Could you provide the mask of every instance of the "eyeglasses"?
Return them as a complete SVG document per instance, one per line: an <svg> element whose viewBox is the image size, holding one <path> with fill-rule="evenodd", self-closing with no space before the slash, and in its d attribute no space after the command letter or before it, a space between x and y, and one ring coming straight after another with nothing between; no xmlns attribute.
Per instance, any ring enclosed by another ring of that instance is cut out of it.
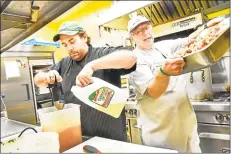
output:
<svg viewBox="0 0 231 154"><path fill-rule="evenodd" d="M133 31L132 33L136 35L139 35L145 32L145 31L150 29L151 27L151 25L148 25L142 28L139 28Z"/></svg>

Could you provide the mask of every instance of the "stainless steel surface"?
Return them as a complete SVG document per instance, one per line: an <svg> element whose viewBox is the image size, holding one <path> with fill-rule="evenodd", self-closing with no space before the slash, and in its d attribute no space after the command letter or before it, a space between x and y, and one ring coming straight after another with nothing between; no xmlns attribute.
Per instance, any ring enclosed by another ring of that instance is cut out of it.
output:
<svg viewBox="0 0 231 154"><path fill-rule="evenodd" d="M127 134L129 135L127 135L130 140L131 143L140 144L142 144L141 135L141 128L137 123L138 109L137 105L137 101L128 101L125 106L126 113L127 129Z"/></svg>
<svg viewBox="0 0 231 154"><path fill-rule="evenodd" d="M220 36L211 42L211 44L204 49L200 51L198 51L188 56L184 57L185 65L182 74L184 74L190 72L197 71L211 66L221 59L222 56L226 53L230 46L229 44L230 42L230 28L227 29L227 30L223 32Z"/></svg>
<svg viewBox="0 0 231 154"><path fill-rule="evenodd" d="M4 118L1 118L1 139L8 137L12 135L14 135L20 133L26 128L30 127L34 128L38 126L32 125L31 125L19 122Z"/></svg>
<svg viewBox="0 0 231 154"><path fill-rule="evenodd" d="M127 118L126 120L126 130L127 138L127 142L131 142L130 143L132 142L131 135L130 122Z"/></svg>
<svg viewBox="0 0 231 154"><path fill-rule="evenodd" d="M226 92L220 92L218 93L214 93L214 95L215 99L213 101L209 102L192 102L193 107L195 111L198 123L198 131L200 139L200 147L203 153L230 153L230 94Z"/></svg>
<svg viewBox="0 0 231 154"><path fill-rule="evenodd" d="M6 51L8 52L1 53L1 57L30 57L32 60L32 58L36 58L40 57L44 59L49 58L53 59L53 52L54 52L56 48L54 47L37 46L18 46L14 48L13 47L11 51Z"/></svg>
<svg viewBox="0 0 231 154"><path fill-rule="evenodd" d="M1 15L2 13L5 9L6 9L9 4L10 4L11 0L2 0L1 3Z"/></svg>
<svg viewBox="0 0 231 154"><path fill-rule="evenodd" d="M187 90L189 98L192 101L209 101L213 100L212 82L211 72L210 68L206 68L195 72L193 72L186 74L185 75L186 80L187 84Z"/></svg>
<svg viewBox="0 0 231 154"><path fill-rule="evenodd" d="M136 111L138 110L137 105L137 101L127 101L125 105L125 110L126 118L129 119L136 119L137 117L138 112Z"/></svg>
<svg viewBox="0 0 231 154"><path fill-rule="evenodd" d="M230 102L220 102L208 101L206 102L191 102L191 103L193 107L196 112L199 111L225 111L229 112L230 110Z"/></svg>
<svg viewBox="0 0 231 154"><path fill-rule="evenodd" d="M153 3L140 9L136 10L137 13L143 15L150 20L153 27L160 25L180 19L186 17L190 16L197 13L202 13L204 19L207 19L206 15L210 14L211 13L227 9L231 6L229 1L221 0L172 0L161 0L154 3ZM122 23L124 23L124 21L129 21L129 17L127 14L119 17L113 18L104 23L100 24L102 26L118 29L128 30L127 29L127 25ZM116 23L120 23L122 24L114 24Z"/></svg>
<svg viewBox="0 0 231 154"><path fill-rule="evenodd" d="M217 1L213 0L198 0L194 1L190 0L191 1L181 0L180 1L174 0L160 0L160 1L149 6L143 8L137 11L138 13L143 15L147 17L147 18L151 20L153 26L155 26L178 19L183 17L192 15L194 13L203 11L205 15L209 14L213 12L219 11L223 9L229 8L230 2L226 1L218 1L221 3L217 3Z"/></svg>
<svg viewBox="0 0 231 154"><path fill-rule="evenodd" d="M226 53L217 63L210 67L211 68L212 76L212 86L213 92L228 92L228 86L230 86L230 54L229 56L231 49L230 51L230 47L227 53L226 51Z"/></svg>
<svg viewBox="0 0 231 154"><path fill-rule="evenodd" d="M225 140L229 141L230 139L230 135L226 134L222 134L210 133L199 133L199 137L201 138L212 139L221 140Z"/></svg>
<svg viewBox="0 0 231 154"><path fill-rule="evenodd" d="M199 123L198 125L198 129L200 140L200 146L203 153L230 153L230 126L228 125L223 125L207 124Z"/></svg>
<svg viewBox="0 0 231 154"><path fill-rule="evenodd" d="M125 110L133 109L137 109L137 101L127 101L125 105Z"/></svg>
<svg viewBox="0 0 231 154"><path fill-rule="evenodd" d="M227 119L226 116L230 115L230 112L228 111L229 112L225 111L212 111L208 112L202 111L197 111L196 113L197 121L200 123L206 123L215 124L230 125L230 120Z"/></svg>
<svg viewBox="0 0 231 154"><path fill-rule="evenodd" d="M5 94L4 103L5 101L8 118L11 119L23 122L32 124L36 124L36 109L35 104L33 100L33 97L31 81L28 60L26 57L20 57L16 58L1 58L1 93ZM24 64L26 64L19 67L20 75L19 77L7 78L9 79L6 78L5 65L4 61L11 61L13 60L17 60L19 65Z"/></svg>
<svg viewBox="0 0 231 154"><path fill-rule="evenodd" d="M53 52L48 50L44 52L41 51L41 48L33 47L34 52L6 52L1 55L2 62L1 69L1 92L5 94L7 97L3 99L6 104L8 117L11 119L21 121L27 123L35 124L39 121L37 113L37 106L45 103L49 103L48 101L42 102L41 101L50 99L49 89L47 93L41 92L45 89L40 90L40 94L36 95L36 88L34 84L34 75L33 71L37 70L38 68L51 66L54 62ZM3 60L21 60L26 64L25 67L19 67L21 76L14 78L10 78L6 81L5 70ZM20 55L18 58L14 56Z"/></svg>
<svg viewBox="0 0 231 154"><path fill-rule="evenodd" d="M54 59L52 58L48 59L37 59L29 60L30 69L32 85L33 88L34 102L36 102L36 108L43 108L43 105L46 104L50 104L50 106L52 105L52 101L49 89L46 87L37 87L34 83L34 76L40 71L45 70L50 67L50 66L54 64ZM39 121L38 116L37 117L37 121Z"/></svg>
<svg viewBox="0 0 231 154"><path fill-rule="evenodd" d="M141 130L139 126L137 124L137 119L129 119L130 123L131 138L131 142L137 144L142 144L141 135Z"/></svg>
<svg viewBox="0 0 231 154"><path fill-rule="evenodd" d="M230 126L228 125L217 125L211 124L199 123L198 126L198 131L201 132L213 133L218 134L230 134Z"/></svg>
<svg viewBox="0 0 231 154"><path fill-rule="evenodd" d="M71 8L80 2L81 1L39 1L35 1L35 3L41 3L36 5L40 7L40 9L38 21L32 24L27 24L28 28L25 30L23 30L19 28L17 28L17 24L14 28L10 28L1 32L1 38L5 38L1 42L1 53L9 49L28 37L40 29L53 20L58 17ZM29 1L11 1L10 3L5 9L3 13L13 14L18 15L22 15L30 17L31 15L31 2ZM1 18L1 25L5 25L10 23L8 22L4 22ZM16 30L12 34L12 29Z"/></svg>
<svg viewBox="0 0 231 154"><path fill-rule="evenodd" d="M39 120L39 117L37 113L38 107L38 103L36 101L36 97L35 86L34 82L33 69L32 65L34 64L30 64L30 59L29 61L30 73L32 86L33 100L33 101L35 104L36 119L37 124Z"/></svg>

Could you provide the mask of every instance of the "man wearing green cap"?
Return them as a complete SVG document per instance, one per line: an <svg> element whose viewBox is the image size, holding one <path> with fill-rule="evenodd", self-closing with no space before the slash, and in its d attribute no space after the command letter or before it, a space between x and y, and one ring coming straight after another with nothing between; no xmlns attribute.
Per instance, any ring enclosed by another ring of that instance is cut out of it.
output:
<svg viewBox="0 0 231 154"><path fill-rule="evenodd" d="M77 22L71 21L72 22L67 22L62 25L61 26L58 34L54 36L53 41L58 41L59 40L63 47L65 47L69 54L69 56L63 59L58 63L52 66L51 67L49 72L42 72L38 73L35 77L35 84L38 86L46 86L49 84L53 84L56 76L58 83L62 81L62 85L64 93L66 103L73 103L80 104L81 119L82 131L83 135L90 136L99 136L112 139L124 141L126 140L126 126L125 109L119 118L114 118L104 113L97 110L86 105L77 98L74 95L71 91L72 85L85 86L93 82L92 81L91 76L97 77L102 79L118 87L121 87L121 81L120 76L130 73L136 69L136 56L129 50L125 48L121 47L105 47L95 48L90 45L88 41L86 32L83 28L79 26Z"/></svg>

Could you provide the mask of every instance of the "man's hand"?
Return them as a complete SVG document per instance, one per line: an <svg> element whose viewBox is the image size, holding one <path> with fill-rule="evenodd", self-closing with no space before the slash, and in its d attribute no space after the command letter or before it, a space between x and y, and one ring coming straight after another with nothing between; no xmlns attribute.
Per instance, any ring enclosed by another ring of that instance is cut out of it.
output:
<svg viewBox="0 0 231 154"><path fill-rule="evenodd" d="M84 87L92 83L93 83L92 76L92 75L94 71L92 67L92 66L87 64L86 66L85 64L85 66L77 76L76 79L76 85L82 87Z"/></svg>
<svg viewBox="0 0 231 154"><path fill-rule="evenodd" d="M207 26L208 28L213 26L219 23L225 19L224 17L216 17L218 18L211 19L211 20L207 22Z"/></svg>
<svg viewBox="0 0 231 154"><path fill-rule="evenodd" d="M182 60L184 59L178 56L174 56L174 57L169 58L171 59L166 59L163 65L162 66L163 71L166 73L166 74L175 76L176 75L180 75L182 71L185 64L184 60Z"/></svg>
<svg viewBox="0 0 231 154"><path fill-rule="evenodd" d="M47 84L54 84L55 82L55 77L57 81L58 82L62 82L63 79L62 78L56 70L51 70L48 72L44 72L42 71L35 75L34 80L36 86L41 87L45 87L49 85Z"/></svg>
<svg viewBox="0 0 231 154"><path fill-rule="evenodd" d="M57 81L58 82L62 82L62 78L56 70L50 70L50 71L42 75L44 79L45 83L50 84L54 84L55 82L55 77Z"/></svg>

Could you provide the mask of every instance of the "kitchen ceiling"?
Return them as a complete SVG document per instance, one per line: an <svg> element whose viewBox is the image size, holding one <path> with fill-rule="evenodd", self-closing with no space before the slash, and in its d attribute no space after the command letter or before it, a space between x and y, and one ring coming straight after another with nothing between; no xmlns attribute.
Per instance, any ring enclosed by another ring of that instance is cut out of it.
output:
<svg viewBox="0 0 231 154"><path fill-rule="evenodd" d="M58 17L68 10L73 7L81 1L77 0L73 1L33 1L35 0L27 1L19 1L1 0L1 53L9 49L15 45L22 41L40 29L50 22Z"/></svg>

